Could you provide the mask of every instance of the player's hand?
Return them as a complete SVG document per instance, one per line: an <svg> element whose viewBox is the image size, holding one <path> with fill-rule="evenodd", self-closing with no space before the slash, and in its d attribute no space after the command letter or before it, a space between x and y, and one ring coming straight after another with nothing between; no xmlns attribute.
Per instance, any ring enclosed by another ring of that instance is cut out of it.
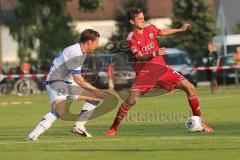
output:
<svg viewBox="0 0 240 160"><path fill-rule="evenodd" d="M167 48L161 47L163 48L159 48L158 51L157 55L166 55L167 54L166 49Z"/></svg>
<svg viewBox="0 0 240 160"><path fill-rule="evenodd" d="M95 91L95 94L98 99L99 98L103 99L107 94L104 92L98 89Z"/></svg>
<svg viewBox="0 0 240 160"><path fill-rule="evenodd" d="M214 73L218 72L218 68L220 67L216 67L213 71Z"/></svg>
<svg viewBox="0 0 240 160"><path fill-rule="evenodd" d="M183 24L181 28L180 27L181 31L185 32L184 31L191 29L191 24Z"/></svg>

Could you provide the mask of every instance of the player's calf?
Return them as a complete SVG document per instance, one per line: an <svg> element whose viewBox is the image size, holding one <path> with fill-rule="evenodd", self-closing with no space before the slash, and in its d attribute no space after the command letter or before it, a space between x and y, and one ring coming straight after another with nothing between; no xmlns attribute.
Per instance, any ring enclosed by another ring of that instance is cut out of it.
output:
<svg viewBox="0 0 240 160"><path fill-rule="evenodd" d="M115 118L113 123L109 130L108 130L106 134L109 136L111 136L115 135L118 127L122 120L127 114L130 107L128 104L124 103L122 103L117 113L116 118Z"/></svg>

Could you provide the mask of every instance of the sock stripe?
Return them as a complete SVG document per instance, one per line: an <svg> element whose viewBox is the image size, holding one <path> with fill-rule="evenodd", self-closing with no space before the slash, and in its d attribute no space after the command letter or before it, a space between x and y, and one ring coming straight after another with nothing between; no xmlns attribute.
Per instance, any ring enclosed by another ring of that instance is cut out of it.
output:
<svg viewBox="0 0 240 160"><path fill-rule="evenodd" d="M128 109L124 107L120 107L120 112L124 113L125 115L128 111Z"/></svg>
<svg viewBox="0 0 240 160"><path fill-rule="evenodd" d="M198 97L196 96L189 96L188 98L189 100L196 99Z"/></svg>
<svg viewBox="0 0 240 160"><path fill-rule="evenodd" d="M89 103L96 106L97 105L101 102L99 101L86 101Z"/></svg>
<svg viewBox="0 0 240 160"><path fill-rule="evenodd" d="M61 118L60 114L53 110L50 112L59 119Z"/></svg>

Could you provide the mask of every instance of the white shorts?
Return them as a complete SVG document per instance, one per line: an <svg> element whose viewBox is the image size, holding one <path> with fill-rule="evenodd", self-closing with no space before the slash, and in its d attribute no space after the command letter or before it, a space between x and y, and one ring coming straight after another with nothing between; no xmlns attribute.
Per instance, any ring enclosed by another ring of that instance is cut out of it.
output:
<svg viewBox="0 0 240 160"><path fill-rule="evenodd" d="M50 102L51 104L57 100L61 99L65 100L67 96L71 96L76 97L80 95L80 94L84 92L84 89L76 85L64 85L61 87L57 87L59 88L55 89L52 87L48 85L46 85L46 89L48 93L50 100ZM66 92L66 88L67 88L66 86L70 87L74 87L73 86L78 88L77 94L75 96L73 93L73 95Z"/></svg>

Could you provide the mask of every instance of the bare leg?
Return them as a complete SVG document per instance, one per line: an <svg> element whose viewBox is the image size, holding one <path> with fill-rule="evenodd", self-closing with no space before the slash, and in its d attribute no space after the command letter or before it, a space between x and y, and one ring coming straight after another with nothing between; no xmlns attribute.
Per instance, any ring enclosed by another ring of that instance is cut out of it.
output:
<svg viewBox="0 0 240 160"><path fill-rule="evenodd" d="M188 96L188 101L190 106L192 110L192 112L194 116L198 116L200 117L201 115L199 103L199 101L196 94L195 87L187 80L183 80L177 85L177 89L178 88L184 91L185 91ZM206 132L213 132L213 129L206 124L204 124L203 131Z"/></svg>
<svg viewBox="0 0 240 160"><path fill-rule="evenodd" d="M193 115L200 116L201 116L200 108L199 103L199 101L197 97L194 85L189 82L189 81L185 79L181 81L177 84L177 88L181 89L182 90L186 93L188 97L188 101L190 106L192 110Z"/></svg>
<svg viewBox="0 0 240 160"><path fill-rule="evenodd" d="M212 80L214 81L214 86L216 93L218 90L218 83L216 79Z"/></svg>

